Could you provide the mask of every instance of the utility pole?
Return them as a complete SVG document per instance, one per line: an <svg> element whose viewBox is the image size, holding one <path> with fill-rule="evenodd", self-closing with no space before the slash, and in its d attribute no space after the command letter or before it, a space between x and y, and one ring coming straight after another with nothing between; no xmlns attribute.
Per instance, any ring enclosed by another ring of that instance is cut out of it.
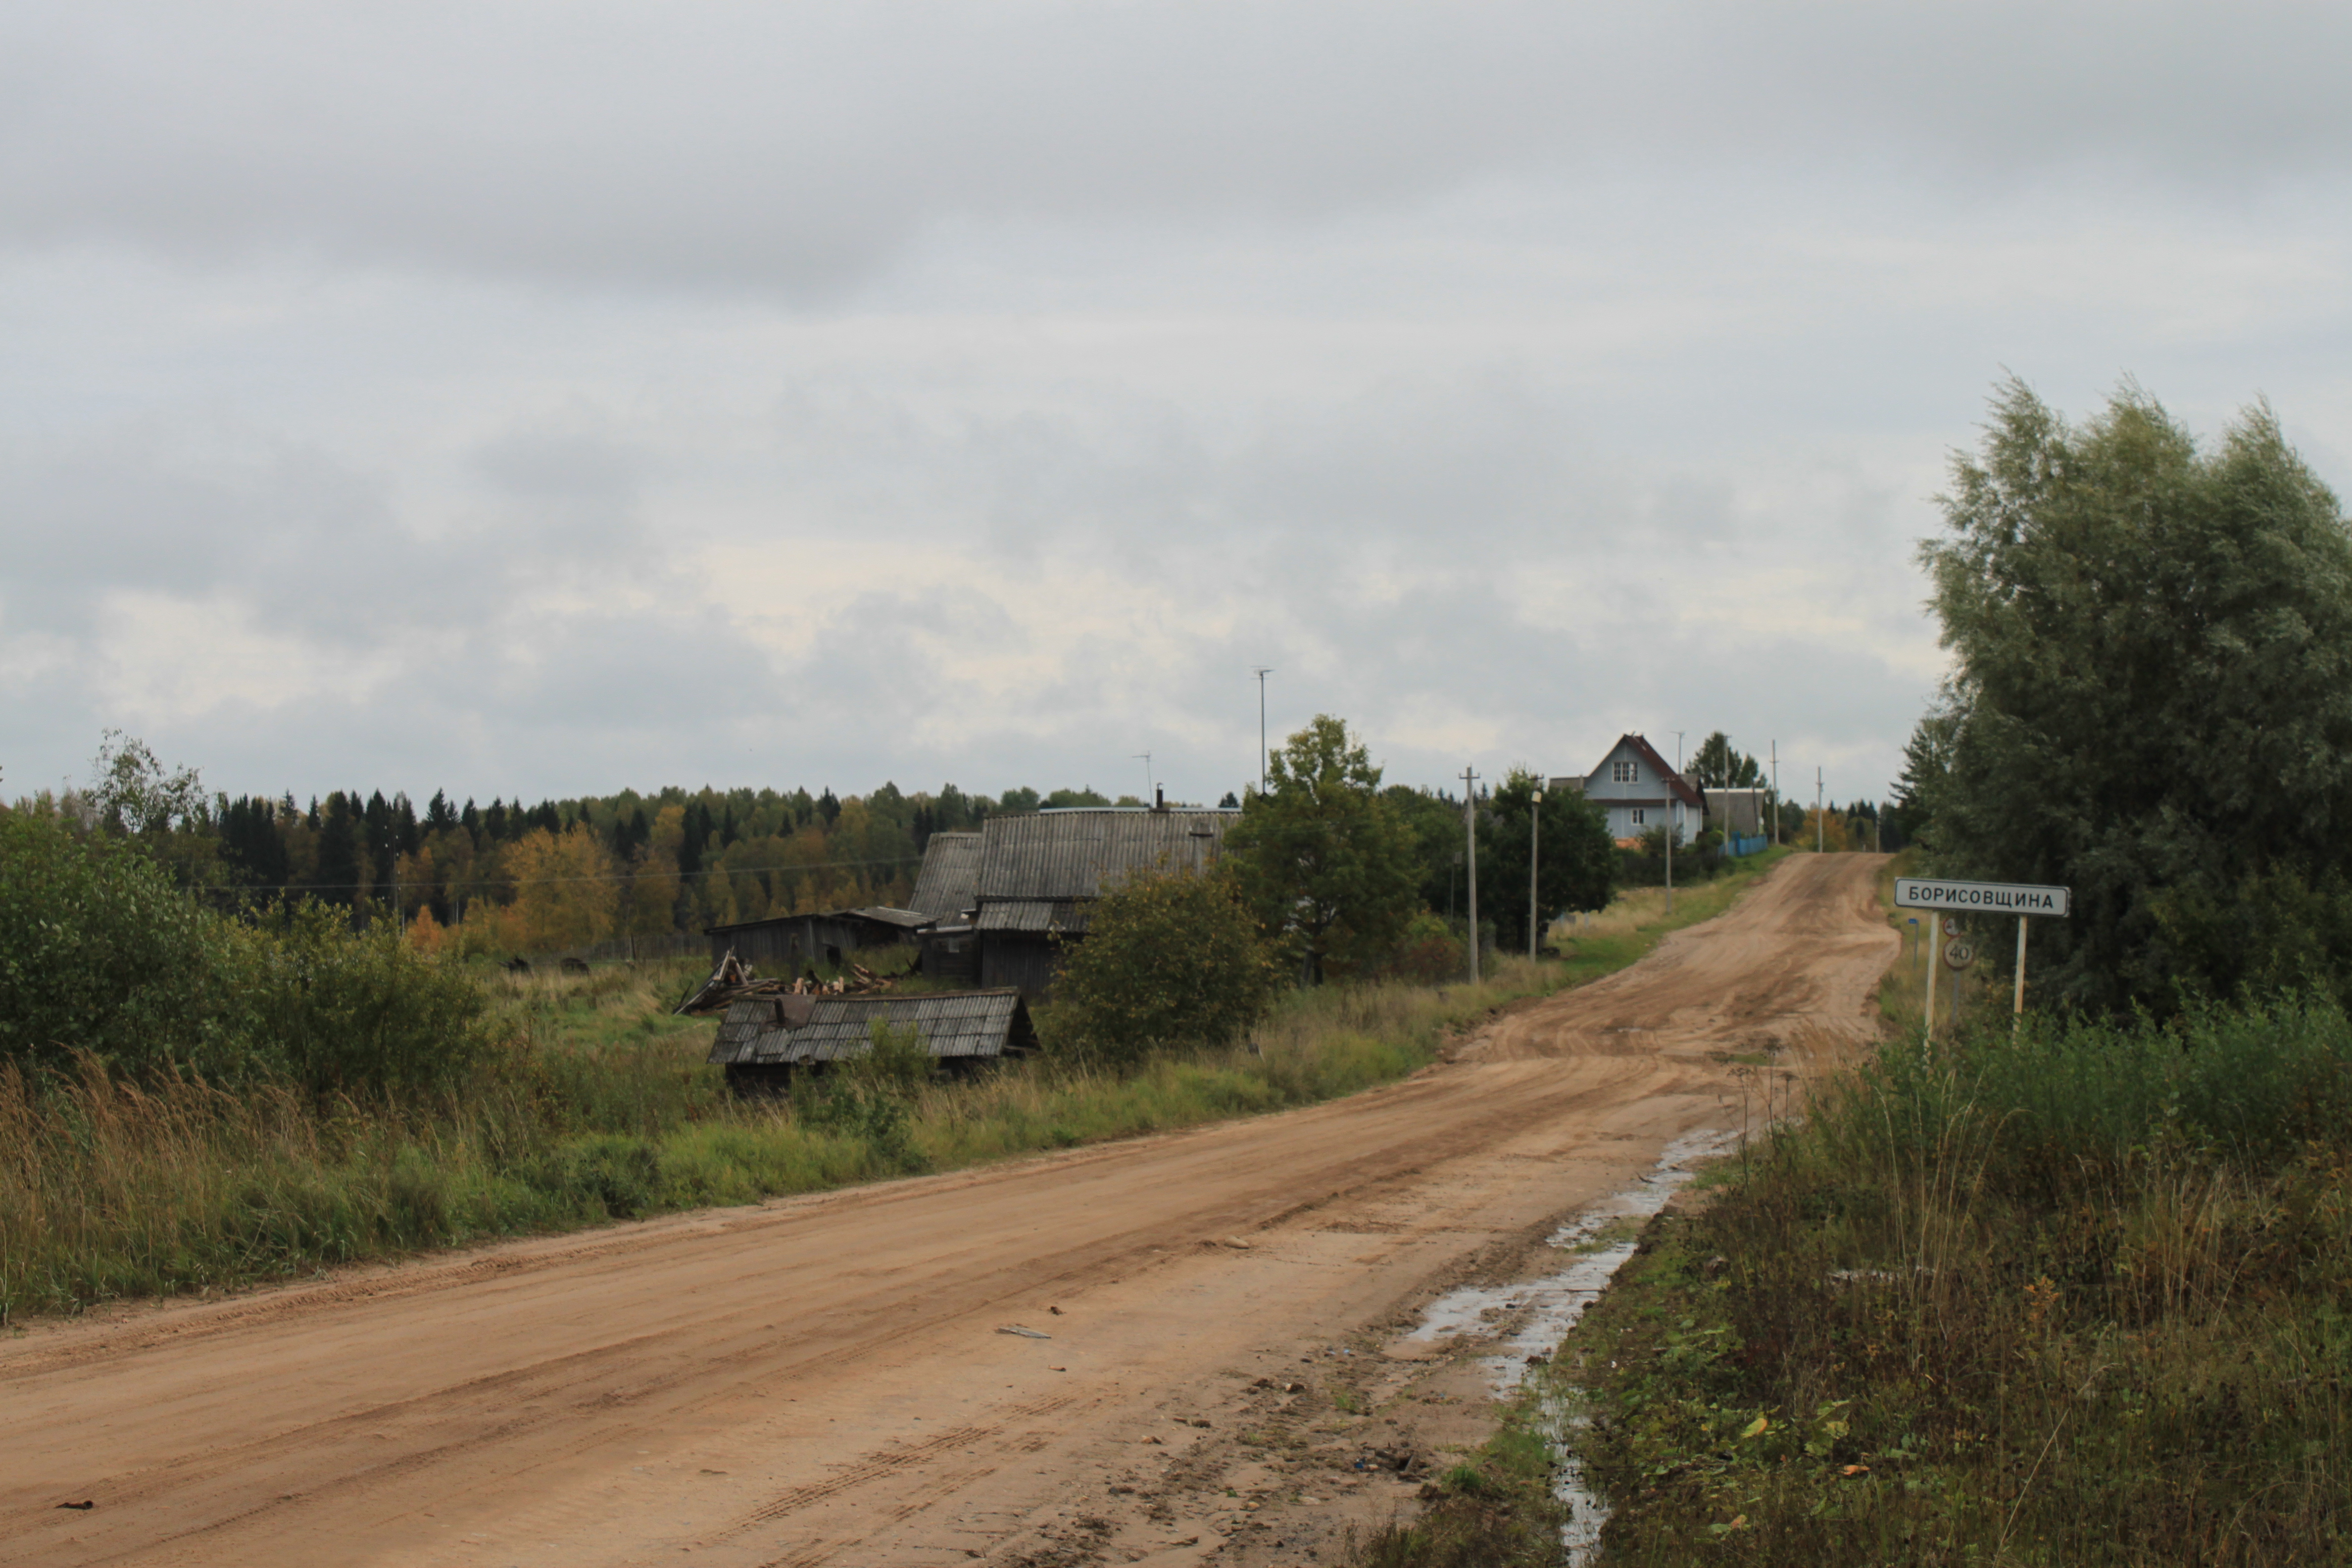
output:
<svg viewBox="0 0 2352 1568"><path fill-rule="evenodd" d="M1817 764L1817 797L1815 813L1817 828L1817 853L1823 851L1825 840L1824 836L1825 826L1822 816L1822 770Z"/></svg>
<svg viewBox="0 0 2352 1568"><path fill-rule="evenodd" d="M1777 847L1780 841L1778 835L1778 812L1779 799L1777 777L1777 739L1770 742L1771 754L1772 812L1771 820L1771 837L1773 845Z"/></svg>
<svg viewBox="0 0 2352 1568"><path fill-rule="evenodd" d="M1529 960L1538 958L1538 934L1539 931L1538 879L1539 863L1540 811L1544 799L1544 792L1539 784L1533 793L1533 805L1531 815L1531 843L1529 892L1530 899Z"/></svg>
<svg viewBox="0 0 2352 1568"><path fill-rule="evenodd" d="M1267 742L1265 679L1273 670L1272 667L1254 667L1253 672L1260 687L1261 705L1261 797L1267 794L1268 754Z"/></svg>
<svg viewBox="0 0 2352 1568"><path fill-rule="evenodd" d="M1466 768L1463 775L1465 784L1466 872L1471 984L1477 984L1480 979L1480 952L1476 876L1475 835L1476 799L1475 786L1477 776L1473 769Z"/></svg>
<svg viewBox="0 0 2352 1568"><path fill-rule="evenodd" d="M1680 803L1678 790L1669 788L1666 804L1667 824L1667 843L1665 865L1666 912L1670 917L1673 910L1673 887L1671 876L1673 852L1679 837ZM1683 782L1685 731L1675 731L1677 742L1675 784L1679 786Z"/></svg>

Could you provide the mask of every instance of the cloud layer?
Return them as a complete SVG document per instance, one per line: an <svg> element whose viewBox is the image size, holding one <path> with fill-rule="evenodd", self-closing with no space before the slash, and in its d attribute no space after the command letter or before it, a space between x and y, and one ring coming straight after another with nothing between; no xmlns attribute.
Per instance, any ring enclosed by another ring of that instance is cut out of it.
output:
<svg viewBox="0 0 2352 1568"><path fill-rule="evenodd" d="M2320 6L2174 7L1058 5L677 6L16 9L0 35L0 663L10 793L75 772L113 723L239 791L370 786L533 795L674 782L1140 788L1146 771L1208 799L1255 773L1255 664L1270 664L1276 730L1325 710L1356 720L1399 776L1434 784L1468 763L1582 768L1623 728L1769 741L1840 796L1876 795L1941 665L1911 560L1944 465L2005 367L2076 410L2133 372L2204 429L2265 393L2325 474L2346 474L2347 21Z"/></svg>

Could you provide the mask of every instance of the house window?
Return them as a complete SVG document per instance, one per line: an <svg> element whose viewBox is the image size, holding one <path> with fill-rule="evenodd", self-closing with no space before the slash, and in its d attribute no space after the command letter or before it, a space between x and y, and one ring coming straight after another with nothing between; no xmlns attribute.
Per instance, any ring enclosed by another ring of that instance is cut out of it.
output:
<svg viewBox="0 0 2352 1568"><path fill-rule="evenodd" d="M1645 813L1643 808L1636 807L1631 809L1630 816L1632 824L1636 826L1643 826L1645 820Z"/></svg>
<svg viewBox="0 0 2352 1568"><path fill-rule="evenodd" d="M1637 781L1637 765L1633 760L1619 760L1612 763L1612 781L1618 783L1632 783Z"/></svg>

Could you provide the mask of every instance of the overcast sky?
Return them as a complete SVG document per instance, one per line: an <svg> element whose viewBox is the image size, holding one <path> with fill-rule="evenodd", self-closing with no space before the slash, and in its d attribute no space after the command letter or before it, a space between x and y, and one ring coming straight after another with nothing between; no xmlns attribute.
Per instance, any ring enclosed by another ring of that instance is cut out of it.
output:
<svg viewBox="0 0 2352 1568"><path fill-rule="evenodd" d="M1045 4L47 5L21 0L0 15L0 783L9 795L81 776L109 725L234 793L373 788L530 798L670 784L1132 789L1207 800L1256 774L1258 664L1276 738L1320 710L1356 724L1395 780L1591 768L1621 731L1777 744L1789 793L1881 796L1943 666L1913 548L2004 369L2078 416L2131 374L2206 435L2262 395L2331 485L2352 483L2352 9L2339 5L1724 5Z"/></svg>

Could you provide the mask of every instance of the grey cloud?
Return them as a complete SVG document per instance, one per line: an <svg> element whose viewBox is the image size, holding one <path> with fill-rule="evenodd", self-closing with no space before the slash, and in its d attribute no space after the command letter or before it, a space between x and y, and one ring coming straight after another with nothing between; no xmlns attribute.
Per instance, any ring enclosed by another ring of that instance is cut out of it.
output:
<svg viewBox="0 0 2352 1568"><path fill-rule="evenodd" d="M11 793L54 781L22 776L28 758L54 767L87 753L107 723L142 729L205 765L216 787L324 790L366 776L407 783L417 756L442 758L449 787L585 768L638 777L655 758L695 753L714 719L679 697L707 688L716 668L757 690L767 656L675 595L672 609L614 608L618 589L662 588L670 569L636 538L635 462L621 445L521 428L478 451L470 470L485 481L484 524L419 535L386 485L301 445L238 439L151 422L91 441L64 458L0 466L0 509L16 524L0 574L0 658L45 635L67 653L65 679L23 683L7 705ZM121 679L139 689L150 672L114 669L103 653L108 594L127 589L201 604L228 636L244 626L324 657L360 655L394 662L394 682L256 705L217 695L183 721L137 721L106 694ZM539 607L558 588L568 608Z"/></svg>
<svg viewBox="0 0 2352 1568"><path fill-rule="evenodd" d="M1116 7L939 5L490 7L421 4L366 12L192 10L158 2L144 7L17 7L0 39L8 71L0 115L0 234L32 246L99 238L192 256L289 249L350 260L538 278L825 293L864 279L947 219L1291 220L1420 202L1486 180L1572 171L1656 172L1680 163L1878 166L1943 178L2002 180L2093 164L2229 190L2284 173L2346 168L2352 103L2338 89L2352 16L2320 6L2155 5L1672 4L1639 6L1185 4Z"/></svg>
<svg viewBox="0 0 2352 1568"><path fill-rule="evenodd" d="M26 624L67 629L84 626L100 595L114 588L149 589L192 596L228 587L262 594L274 612L291 621L325 627L346 623L359 607L349 597L386 582L394 568L391 510L380 487L311 448L212 425L148 418L97 434L58 450L28 450L0 460L0 503L14 522L12 545L0 584L13 616Z"/></svg>

